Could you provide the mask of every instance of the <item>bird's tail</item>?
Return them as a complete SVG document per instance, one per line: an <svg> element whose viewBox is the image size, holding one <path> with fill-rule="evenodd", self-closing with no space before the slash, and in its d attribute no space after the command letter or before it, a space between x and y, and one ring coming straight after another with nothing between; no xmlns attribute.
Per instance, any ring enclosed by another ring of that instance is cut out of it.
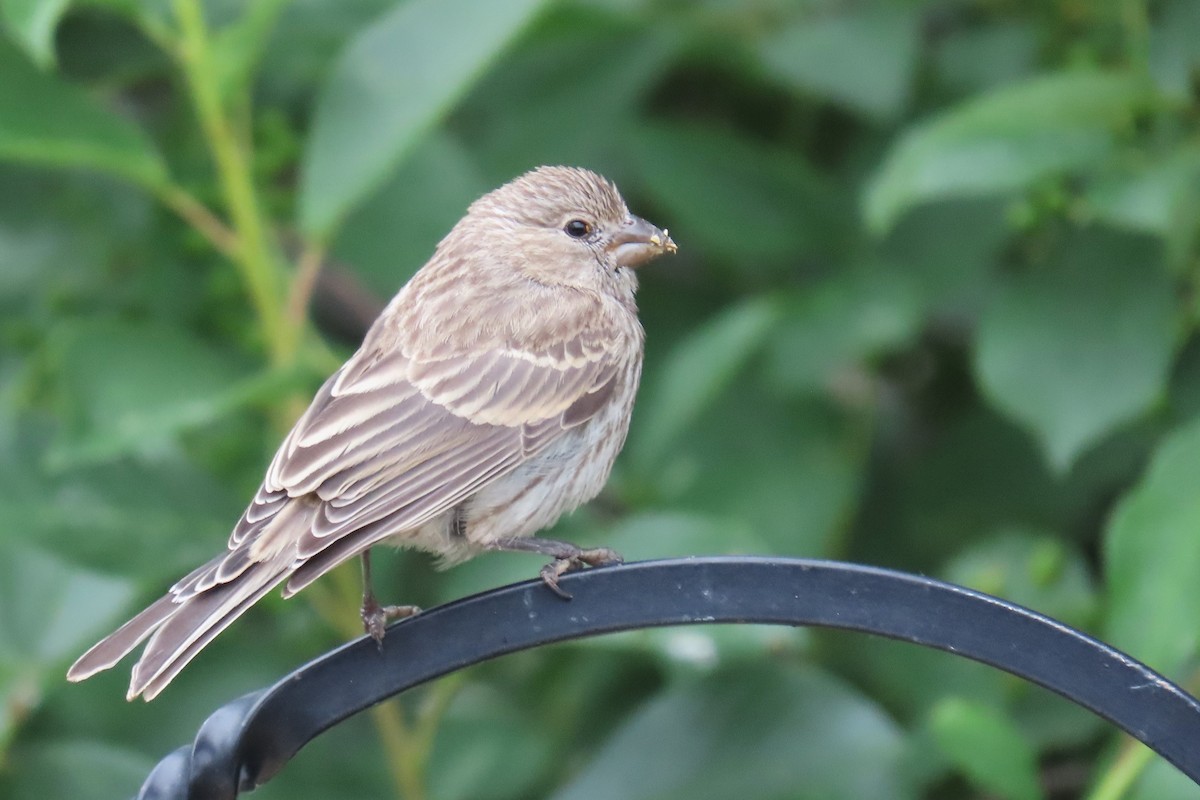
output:
<svg viewBox="0 0 1200 800"><path fill-rule="evenodd" d="M294 537L284 533L280 528L310 524L311 516L305 503L289 503L260 532L280 544L269 553L258 547L253 561L226 581L212 584L211 577L231 554L226 553L195 571L175 585L172 590L82 655L69 669L67 676L70 681L81 681L114 665L144 640L150 639L133 669L127 700L142 695L147 702L157 696L202 649L252 605L292 573L296 565ZM252 540L242 543L240 547L254 547ZM191 591L197 584L208 585L199 591Z"/></svg>

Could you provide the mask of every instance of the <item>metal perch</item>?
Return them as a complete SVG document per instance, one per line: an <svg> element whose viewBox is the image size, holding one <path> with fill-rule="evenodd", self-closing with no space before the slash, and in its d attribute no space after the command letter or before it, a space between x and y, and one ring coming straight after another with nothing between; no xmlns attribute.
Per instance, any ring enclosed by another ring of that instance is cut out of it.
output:
<svg viewBox="0 0 1200 800"><path fill-rule="evenodd" d="M389 627L381 649L369 637L353 641L305 665L268 688L220 707L201 727L194 742L171 753L150 773L137 797L141 800L228 800L270 779L311 739L337 723L393 695L446 674L504 654L560 641L637 628L706 623L759 623L831 627L881 635L940 649L994 666L1052 690L1103 717L1148 746L1200 784L1200 702L1138 661L1062 623L988 595L916 575L846 563L762 557L698 557L634 563L567 574L561 584L575 599L566 602L537 581L514 584L435 608Z"/></svg>

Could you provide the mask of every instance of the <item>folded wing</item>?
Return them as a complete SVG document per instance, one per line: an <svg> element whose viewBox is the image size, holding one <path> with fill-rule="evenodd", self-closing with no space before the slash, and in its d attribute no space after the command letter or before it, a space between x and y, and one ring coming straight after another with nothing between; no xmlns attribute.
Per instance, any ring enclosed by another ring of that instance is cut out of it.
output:
<svg viewBox="0 0 1200 800"><path fill-rule="evenodd" d="M168 595L82 656L67 675L78 681L116 662L149 635L150 639L135 669L129 695L155 696L197 652L270 588L290 577L286 593L294 593L339 563L383 539L420 528L549 445L566 430L590 420L616 389L626 370L620 356L630 349L609 331L574 333L536 353L503 347L422 359L407 355L399 348L384 350L365 347L326 382L279 449L256 496L231 534L227 553L178 582Z"/></svg>

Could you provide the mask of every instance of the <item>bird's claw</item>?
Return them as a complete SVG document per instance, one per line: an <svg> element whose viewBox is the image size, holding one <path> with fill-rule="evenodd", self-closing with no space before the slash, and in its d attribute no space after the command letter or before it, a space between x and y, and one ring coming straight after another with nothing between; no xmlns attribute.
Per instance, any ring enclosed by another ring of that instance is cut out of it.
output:
<svg viewBox="0 0 1200 800"><path fill-rule="evenodd" d="M581 550L577 557L578 561L589 566L607 566L623 564L625 559L617 552L609 548L604 547Z"/></svg>
<svg viewBox="0 0 1200 800"><path fill-rule="evenodd" d="M378 647L382 651L382 643L388 622L412 616L420 612L421 608L411 605L403 605L381 606L377 603L365 601L360 611L364 627L364 631L375 640Z"/></svg>
<svg viewBox="0 0 1200 800"><path fill-rule="evenodd" d="M542 567L539 574L544 584L559 597L565 600L571 600L573 596L568 592L561 588L558 582L559 577L569 571L573 565L573 559L561 558L553 561Z"/></svg>
<svg viewBox="0 0 1200 800"><path fill-rule="evenodd" d="M621 555L615 551L608 548L592 548L584 550L579 550L570 556L557 558L541 568L539 575L544 584L559 597L565 600L572 600L572 595L561 587L558 581L560 577L568 572L589 566L593 567L614 565L624 563Z"/></svg>

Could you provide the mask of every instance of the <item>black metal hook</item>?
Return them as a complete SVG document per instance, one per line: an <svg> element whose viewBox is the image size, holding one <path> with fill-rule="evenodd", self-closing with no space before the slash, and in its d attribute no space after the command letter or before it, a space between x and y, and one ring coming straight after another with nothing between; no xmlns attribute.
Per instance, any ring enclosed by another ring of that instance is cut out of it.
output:
<svg viewBox="0 0 1200 800"><path fill-rule="evenodd" d="M193 745L172 752L149 774L138 800L229 800L271 778L303 746L322 731L388 697L461 668L511 652L559 641L636 628L703 623L760 623L830 627L867 632L937 648L997 667L1043 686L1087 708L1143 742L1200 784L1200 703L1170 681L1117 650L1055 620L985 594L912 574L837 562L759 557L699 557L627 564L568 574L561 583L575 598L564 602L537 580L511 585L441 606L390 626L381 650L368 637L353 641L307 664L270 687L223 706L203 724Z"/></svg>

